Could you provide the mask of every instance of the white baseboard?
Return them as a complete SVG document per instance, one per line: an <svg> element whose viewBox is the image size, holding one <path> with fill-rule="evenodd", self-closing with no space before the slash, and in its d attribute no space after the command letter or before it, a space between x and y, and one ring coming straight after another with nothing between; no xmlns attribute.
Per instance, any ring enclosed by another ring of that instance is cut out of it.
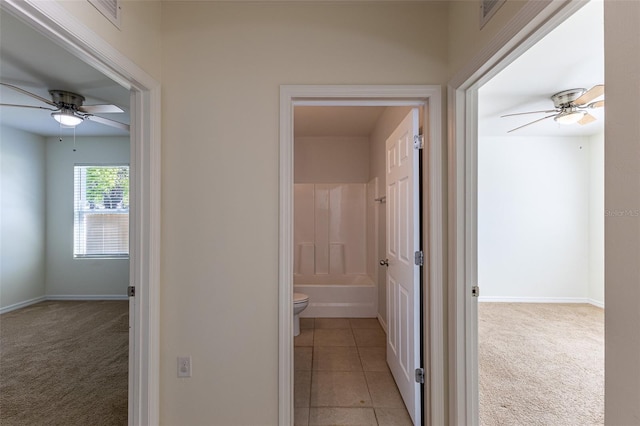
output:
<svg viewBox="0 0 640 426"><path fill-rule="evenodd" d="M110 300L128 300L128 295L47 295L45 300L66 301L87 301Z"/></svg>
<svg viewBox="0 0 640 426"><path fill-rule="evenodd" d="M17 303L1 308L0 309L0 314L3 314L9 312L29 306L46 300L45 296L35 298L31 299L21 302Z"/></svg>
<svg viewBox="0 0 640 426"><path fill-rule="evenodd" d="M369 318L375 316L375 306L371 303L347 303L320 302L316 303L309 303L308 307L300 314L300 318Z"/></svg>
<svg viewBox="0 0 640 426"><path fill-rule="evenodd" d="M385 334L388 334L387 328L387 324L386 323L378 313L377 318L381 326L385 332Z"/></svg>
<svg viewBox="0 0 640 426"><path fill-rule="evenodd" d="M588 299L588 303L590 304L604 309L605 307L605 305L603 301L599 301L594 299Z"/></svg>
<svg viewBox="0 0 640 426"><path fill-rule="evenodd" d="M604 303L588 298L553 297L509 297L487 296L480 296L477 301L482 302L505 303L555 303L578 304L589 304L603 308L604 308Z"/></svg>

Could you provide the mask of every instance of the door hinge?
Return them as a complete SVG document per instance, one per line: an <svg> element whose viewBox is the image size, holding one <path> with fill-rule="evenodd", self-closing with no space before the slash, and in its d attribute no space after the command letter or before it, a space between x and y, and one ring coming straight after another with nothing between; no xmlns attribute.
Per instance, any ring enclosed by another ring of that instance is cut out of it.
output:
<svg viewBox="0 0 640 426"><path fill-rule="evenodd" d="M414 254L414 261L415 265L419 266L423 266L424 264L424 255L423 251L416 251Z"/></svg>
<svg viewBox="0 0 640 426"><path fill-rule="evenodd" d="M425 372L423 368L417 368L415 371L415 380L417 383L424 384L425 382Z"/></svg>
<svg viewBox="0 0 640 426"><path fill-rule="evenodd" d="M135 295L135 287L133 286L129 286L127 292L129 297L134 297Z"/></svg>
<svg viewBox="0 0 640 426"><path fill-rule="evenodd" d="M424 148L424 139L423 135L415 135L414 138L414 149L418 149L419 150Z"/></svg>
<svg viewBox="0 0 640 426"><path fill-rule="evenodd" d="M472 297L479 297L480 293L479 285L478 287L477 285L472 287Z"/></svg>

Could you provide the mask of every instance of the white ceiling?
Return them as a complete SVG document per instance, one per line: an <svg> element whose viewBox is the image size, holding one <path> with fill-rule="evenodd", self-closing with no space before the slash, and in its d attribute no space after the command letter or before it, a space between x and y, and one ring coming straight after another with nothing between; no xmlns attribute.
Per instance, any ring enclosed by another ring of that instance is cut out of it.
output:
<svg viewBox="0 0 640 426"><path fill-rule="evenodd" d="M555 109L550 97L554 94L567 89L580 88L589 89L595 85L604 83L604 56L603 5L602 0L592 0L513 62L479 90L479 136L506 136L508 130L551 114L535 114L513 117L499 118L502 114ZM587 125L560 125L551 118L508 134L512 136L568 136L591 135L602 131L604 127L604 108L589 111L599 120Z"/></svg>
<svg viewBox="0 0 640 426"><path fill-rule="evenodd" d="M510 113L554 109L550 96L562 90L581 87L586 89L604 82L604 53L602 0L592 0L538 43L524 53L479 90L479 132L481 136L494 135L506 136L508 130L545 116L541 114L504 118L499 116ZM85 105L98 104L115 104L124 109L125 114L104 114L106 118L129 123L129 92L64 49L0 9L0 81L18 86L45 98L50 98L48 90L54 89L71 91L86 96ZM368 136L385 107L295 107L295 136ZM22 108L0 107L0 124L47 136L70 135L73 129L61 129L50 116L50 111ZM603 131L604 108L591 111L599 120L584 126L576 125L566 126L560 125L549 119L509 134L516 136L552 135L556 136L587 135ZM86 120L75 129L78 136L125 135L129 133ZM40 105L40 101L0 86L0 103Z"/></svg>
<svg viewBox="0 0 640 426"><path fill-rule="evenodd" d="M113 104L122 108L126 113L112 114L99 114L106 118L129 124L129 91L122 87L80 60L69 52L40 34L5 11L0 10L0 82L14 85L47 99L52 99L47 90L64 90L80 94L86 98L84 105ZM73 129L60 127L50 115L51 111L26 108L0 106L0 124L44 136L73 135ZM127 136L129 132L86 120L75 128L76 136ZM39 106L49 106L33 98L0 85L0 103L6 103Z"/></svg>

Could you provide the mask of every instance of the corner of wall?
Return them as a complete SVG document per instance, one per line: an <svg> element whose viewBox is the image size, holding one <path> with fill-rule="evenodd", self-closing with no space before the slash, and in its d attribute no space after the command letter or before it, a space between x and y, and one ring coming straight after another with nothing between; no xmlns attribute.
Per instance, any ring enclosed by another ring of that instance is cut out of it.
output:
<svg viewBox="0 0 640 426"><path fill-rule="evenodd" d="M604 255L605 237L604 231L605 211L605 206L604 197L605 193L604 158L604 132L589 137L590 158L589 169L590 180L589 187L589 246L590 250L589 255L589 288L588 297L593 305L604 307L604 294L605 290L604 267L605 259Z"/></svg>
<svg viewBox="0 0 640 426"><path fill-rule="evenodd" d="M42 137L22 131L5 127L0 127L0 210L0 292L1 296L0 307L4 311L18 308L39 301L45 294L45 141Z"/></svg>

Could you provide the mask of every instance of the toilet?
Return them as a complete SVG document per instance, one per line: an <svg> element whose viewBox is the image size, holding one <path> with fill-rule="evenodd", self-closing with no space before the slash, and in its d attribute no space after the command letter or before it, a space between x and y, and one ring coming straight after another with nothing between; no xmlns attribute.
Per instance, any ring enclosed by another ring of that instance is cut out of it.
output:
<svg viewBox="0 0 640 426"><path fill-rule="evenodd" d="M293 298L294 302L294 306L293 310L294 314L294 336L298 336L300 333L300 321L299 314L308 306L309 300L309 296L305 294L301 293L294 293Z"/></svg>

